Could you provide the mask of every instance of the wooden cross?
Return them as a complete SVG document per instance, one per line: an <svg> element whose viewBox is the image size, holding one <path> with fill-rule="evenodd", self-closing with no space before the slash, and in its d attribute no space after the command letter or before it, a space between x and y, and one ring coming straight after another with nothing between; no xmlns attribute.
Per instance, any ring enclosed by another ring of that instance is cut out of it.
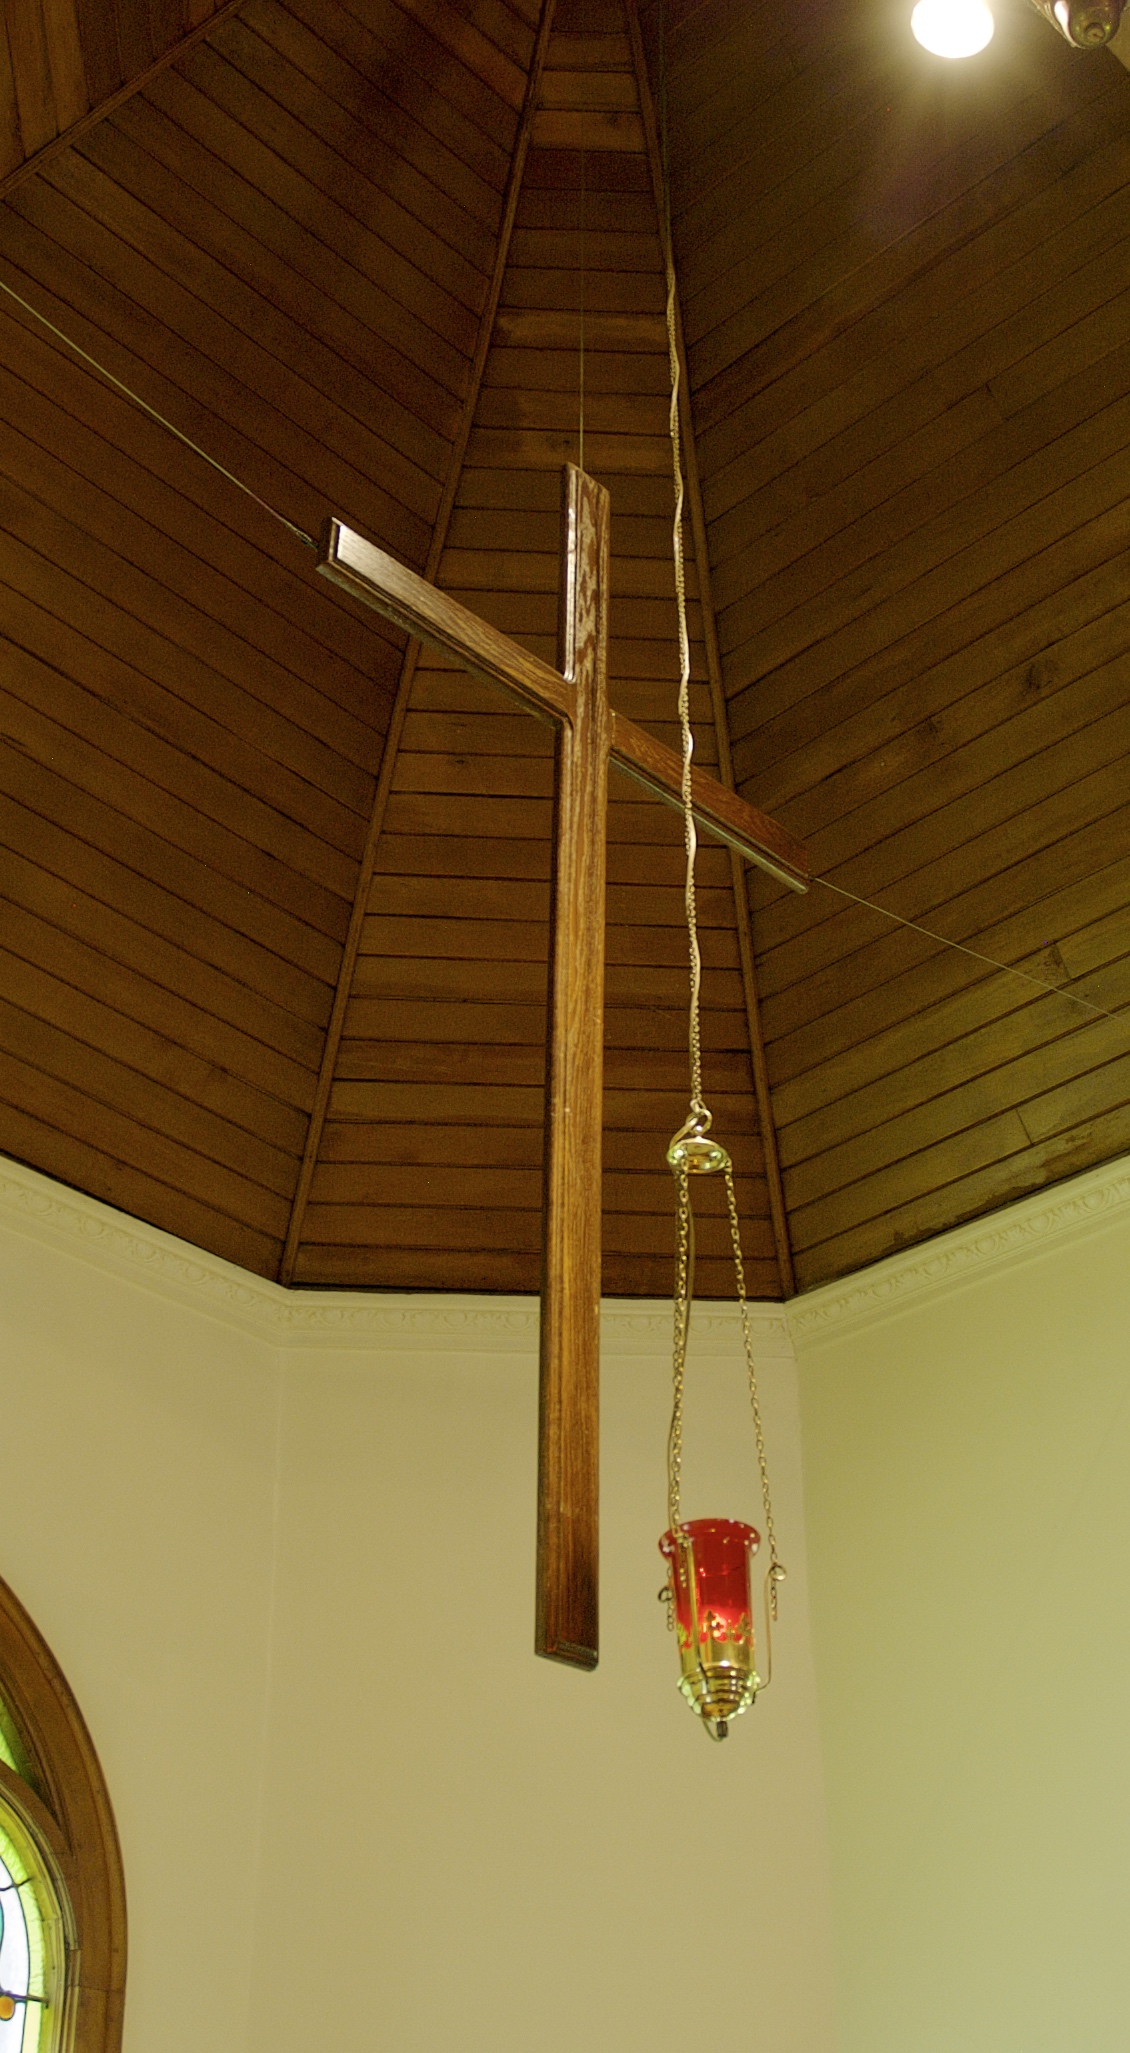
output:
<svg viewBox="0 0 1130 2053"><path fill-rule="evenodd" d="M607 697L610 530L608 491L570 464L565 470L557 670L537 658L334 518L325 525L318 569L354 596L557 728L557 746L548 1023L540 1373L537 1652L584 1669L597 1662L599 1316L601 1292L601 1177L606 805L608 760L668 802L682 806L679 756L609 707ZM696 821L795 889L807 886L806 851L785 830L698 769L692 778Z"/></svg>

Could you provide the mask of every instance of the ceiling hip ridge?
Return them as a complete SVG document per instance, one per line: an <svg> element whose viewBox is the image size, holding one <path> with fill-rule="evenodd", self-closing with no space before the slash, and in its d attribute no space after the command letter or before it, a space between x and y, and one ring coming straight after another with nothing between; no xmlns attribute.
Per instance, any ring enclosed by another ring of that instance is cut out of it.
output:
<svg viewBox="0 0 1130 2053"><path fill-rule="evenodd" d="M421 646L413 637L406 647L386 738L352 906L286 1238L279 1263L278 1281L285 1286L293 1282L309 1195L318 1158L370 894L378 850ZM477 408L507 266L527 156L556 9L556 0L543 0L507 183L490 285L480 320L472 368L422 575L430 582L435 578L443 554Z"/></svg>
<svg viewBox="0 0 1130 2053"><path fill-rule="evenodd" d="M718 759L718 779L731 790L736 789L721 652L713 594L708 537L691 401L691 387L671 234L660 138L636 0L623 0L664 259L676 277L674 300L675 339L684 404L680 407L680 429ZM792 1299L797 1289L763 1032L746 869L742 856L731 846L729 856L745 1013L778 1272L783 1299Z"/></svg>
<svg viewBox="0 0 1130 2053"><path fill-rule="evenodd" d="M294 1291L245 1270L9 1158L0 1158L0 1220L7 1229L208 1317L212 1316L282 1350L385 1348L420 1352L454 1344L464 1351L512 1354L533 1362L538 1348L539 1300L535 1295L411 1292ZM671 1308L669 1300L605 1299L602 1304L602 1335L617 1356L666 1354L670 1344ZM741 1344L737 1304L703 1302L695 1307L695 1355L730 1354ZM757 1351L765 1359L791 1360L793 1351L786 1314L779 1304L764 1302L748 1306Z"/></svg>
<svg viewBox="0 0 1130 2053"><path fill-rule="evenodd" d="M213 12L185 32L135 75L65 126L61 131L0 178L0 200L5 200L14 191L148 86L173 63L210 35L244 4L246 0L220 0Z"/></svg>
<svg viewBox="0 0 1130 2053"><path fill-rule="evenodd" d="M896 1315L927 1297L947 1295L990 1273L1024 1264L1057 1243L1086 1239L1123 1221L1130 1210L1130 1155L1121 1158L967 1223L913 1250L890 1256L846 1280L820 1287L795 1299L787 1309L788 1324L798 1347L806 1348L858 1326Z"/></svg>

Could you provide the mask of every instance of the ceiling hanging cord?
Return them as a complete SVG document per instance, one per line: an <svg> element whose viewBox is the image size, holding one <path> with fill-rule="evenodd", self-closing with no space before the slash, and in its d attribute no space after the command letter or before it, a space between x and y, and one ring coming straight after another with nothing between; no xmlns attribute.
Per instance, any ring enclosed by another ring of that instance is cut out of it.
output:
<svg viewBox="0 0 1130 2053"><path fill-rule="evenodd" d="M660 12L659 116L663 201L662 238L666 285L666 324L671 390L669 421L675 499L672 538L680 666L678 705L681 738L685 868L684 898L689 958L688 1048L690 1068L689 1116L671 1142L667 1158L675 1177L677 1194L673 1361L673 1402L668 1444L668 1507L670 1531L677 1547L682 1540L681 1497L685 1371L694 1289L695 1241L690 1175L719 1172L723 1175L769 1556L766 1580L767 1682L771 1673L770 1621L778 1617L778 1586L786 1574L778 1553L732 1165L728 1152L709 1137L713 1116L703 1097L701 1026L701 951L698 937L695 880L697 836L693 813L693 735L690 694L692 661L688 625L683 527L684 487L680 431L681 368L677 324L677 289L671 227L665 20ZM703 1718L713 1737L725 1737L726 1721ZM687 1583L694 1613L694 1571L691 1563ZM675 1602L668 1615L674 1624Z"/></svg>
<svg viewBox="0 0 1130 2053"><path fill-rule="evenodd" d="M141 411L165 429L193 453L279 523L305 547L315 551L317 544L311 536L271 505L241 479L180 429L70 337L43 313L4 280L0 278L0 290L64 346Z"/></svg>
<svg viewBox="0 0 1130 2053"><path fill-rule="evenodd" d="M578 469L584 473L586 295L586 151L582 132L579 156L579 348L578 381Z"/></svg>

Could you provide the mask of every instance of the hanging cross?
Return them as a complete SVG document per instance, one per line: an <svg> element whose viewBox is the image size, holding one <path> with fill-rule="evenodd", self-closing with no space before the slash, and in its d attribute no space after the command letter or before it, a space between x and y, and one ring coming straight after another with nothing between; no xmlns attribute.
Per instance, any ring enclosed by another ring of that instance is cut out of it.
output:
<svg viewBox="0 0 1130 2053"><path fill-rule="evenodd" d="M337 520L327 521L318 569L348 592L557 728L557 747L548 1021L541 1314L537 1606L536 1651L584 1669L597 1662L598 1435L606 800L608 760L674 806L682 806L679 756L607 705L610 536L609 495L572 464L565 469L557 670L537 658ZM807 880L806 851L786 831L707 774L693 772L695 820L782 881L803 891Z"/></svg>

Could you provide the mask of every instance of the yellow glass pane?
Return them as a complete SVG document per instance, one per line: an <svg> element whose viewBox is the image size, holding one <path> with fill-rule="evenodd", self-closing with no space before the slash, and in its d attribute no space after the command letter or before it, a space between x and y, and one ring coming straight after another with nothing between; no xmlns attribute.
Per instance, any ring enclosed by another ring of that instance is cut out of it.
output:
<svg viewBox="0 0 1130 2053"><path fill-rule="evenodd" d="M53 1966L61 1964L61 1921L51 1885L25 1826L7 1806L0 1803L0 1908L3 1914L3 1928L0 1932L0 1989L15 1999L10 2018L0 2017L0 2053L48 2053L54 2039L55 2004L46 2000L59 1992L51 1987Z"/></svg>

